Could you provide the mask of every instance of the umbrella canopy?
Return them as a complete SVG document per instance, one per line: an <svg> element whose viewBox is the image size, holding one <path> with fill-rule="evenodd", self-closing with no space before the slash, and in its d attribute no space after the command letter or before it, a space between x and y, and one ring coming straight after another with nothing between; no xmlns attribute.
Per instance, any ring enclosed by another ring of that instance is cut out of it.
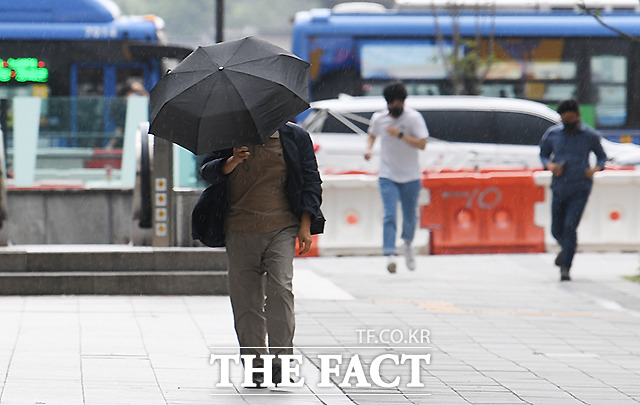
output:
<svg viewBox="0 0 640 405"><path fill-rule="evenodd" d="M211 46L199 47L159 81L150 93L150 133L176 143L197 154L239 146L262 144L282 125L309 107L308 75L309 64L283 49L263 40L251 37L221 43Z"/></svg>

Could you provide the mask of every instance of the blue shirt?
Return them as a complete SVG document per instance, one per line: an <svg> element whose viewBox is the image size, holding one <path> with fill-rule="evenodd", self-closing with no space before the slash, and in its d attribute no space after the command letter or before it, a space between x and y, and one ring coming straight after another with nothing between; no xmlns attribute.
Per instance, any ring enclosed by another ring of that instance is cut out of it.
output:
<svg viewBox="0 0 640 405"><path fill-rule="evenodd" d="M540 157L544 168L550 162L561 164L565 167L560 177L553 177L551 188L555 191L565 193L591 189L593 181L584 174L590 167L589 159L591 151L596 155L597 165L603 168L607 157L601 145L600 134L581 122L580 128L572 132L567 132L562 124L556 125L549 128L543 137L540 144Z"/></svg>

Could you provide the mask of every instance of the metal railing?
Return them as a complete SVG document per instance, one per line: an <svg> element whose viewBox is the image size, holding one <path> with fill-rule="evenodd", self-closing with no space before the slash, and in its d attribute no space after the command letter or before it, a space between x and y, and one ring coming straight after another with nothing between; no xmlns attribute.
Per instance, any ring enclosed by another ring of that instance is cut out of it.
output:
<svg viewBox="0 0 640 405"><path fill-rule="evenodd" d="M136 135L136 176L133 193L132 220L131 243L135 245L152 245L152 228L153 224L152 207L152 172L154 156L154 137L148 134L149 125L147 121L139 125Z"/></svg>

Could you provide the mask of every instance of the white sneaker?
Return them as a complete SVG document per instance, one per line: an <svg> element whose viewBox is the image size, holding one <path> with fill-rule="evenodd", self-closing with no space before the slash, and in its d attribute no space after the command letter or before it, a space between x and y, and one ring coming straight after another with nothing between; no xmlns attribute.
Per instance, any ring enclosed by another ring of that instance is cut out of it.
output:
<svg viewBox="0 0 640 405"><path fill-rule="evenodd" d="M405 243L403 247L406 265L408 269L412 271L415 270L416 266L414 254L411 244Z"/></svg>
<svg viewBox="0 0 640 405"><path fill-rule="evenodd" d="M387 271L388 269L389 273L396 273L396 267L397 269L396 260L396 256L394 255L390 255L386 257L388 258L387 268Z"/></svg>

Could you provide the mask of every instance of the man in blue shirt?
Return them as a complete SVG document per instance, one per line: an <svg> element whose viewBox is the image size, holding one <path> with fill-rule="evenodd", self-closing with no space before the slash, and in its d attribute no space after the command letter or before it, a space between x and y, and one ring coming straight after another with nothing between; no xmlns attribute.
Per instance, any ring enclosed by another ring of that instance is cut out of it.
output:
<svg viewBox="0 0 640 405"><path fill-rule="evenodd" d="M549 128L543 137L540 144L540 156L543 166L552 172L553 176L551 185L552 195L552 220L551 231L553 236L559 243L562 249L556 258L555 264L560 267L561 281L570 281L570 270L577 245L577 229L592 188L594 172L603 170L607 157L601 145L599 133L581 122L580 117L579 106L576 100L570 99L562 102L557 109L563 123ZM590 167L589 157L591 152L595 154L597 160L595 167Z"/></svg>

